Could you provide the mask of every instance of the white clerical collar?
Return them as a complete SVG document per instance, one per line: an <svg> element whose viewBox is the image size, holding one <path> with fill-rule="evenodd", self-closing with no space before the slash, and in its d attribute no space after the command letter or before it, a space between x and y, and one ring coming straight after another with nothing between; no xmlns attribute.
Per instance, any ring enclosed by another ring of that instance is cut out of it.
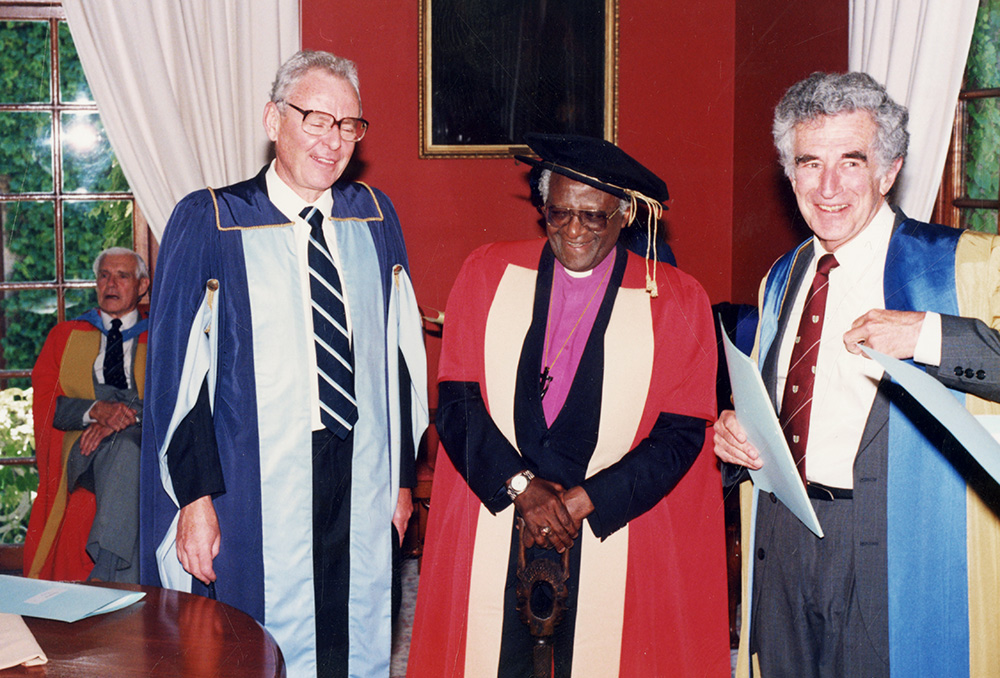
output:
<svg viewBox="0 0 1000 678"><path fill-rule="evenodd" d="M291 221L295 221L304 208L311 206L319 210L326 218L332 214L333 199L332 194L329 190L323 191L318 199L313 203L309 203L299 196L276 172L276 161L272 161L265 175L268 197L275 207Z"/></svg>
<svg viewBox="0 0 1000 678"><path fill-rule="evenodd" d="M895 215L888 203L885 200L869 224L853 238L838 248L835 253L838 262L842 268L846 265L849 269L854 264L866 262L887 247L895 220ZM816 237L813 243L816 259L828 253Z"/></svg>
<svg viewBox="0 0 1000 678"><path fill-rule="evenodd" d="M613 248L603 260L593 268L583 271L573 271L565 267L556 259L555 266L565 272L569 277L577 279L582 279L590 277L594 272L599 270L603 273L605 269L613 264L616 254L616 248Z"/></svg>
<svg viewBox="0 0 1000 678"><path fill-rule="evenodd" d="M137 309L133 309L133 310L121 317L120 319L122 323L120 329L123 331L129 329L138 322L139 317L139 313ZM111 328L112 317L104 311L99 309L99 313L105 330L110 330Z"/></svg>

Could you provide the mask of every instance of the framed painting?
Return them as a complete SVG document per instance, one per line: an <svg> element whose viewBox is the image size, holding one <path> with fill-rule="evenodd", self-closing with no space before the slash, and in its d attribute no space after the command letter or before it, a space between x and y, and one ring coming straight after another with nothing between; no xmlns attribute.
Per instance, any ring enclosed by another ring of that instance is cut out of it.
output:
<svg viewBox="0 0 1000 678"><path fill-rule="evenodd" d="M617 53L618 13L617 0L420 0L421 72L421 157L507 157L528 152L523 136L530 132L583 134L617 141Z"/></svg>

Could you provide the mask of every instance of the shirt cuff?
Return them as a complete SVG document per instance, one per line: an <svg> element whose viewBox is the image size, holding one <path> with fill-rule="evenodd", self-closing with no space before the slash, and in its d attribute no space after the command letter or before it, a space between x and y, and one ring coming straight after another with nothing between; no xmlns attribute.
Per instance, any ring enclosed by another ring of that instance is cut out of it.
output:
<svg viewBox="0 0 1000 678"><path fill-rule="evenodd" d="M933 312L926 312L914 351L913 361L926 365L935 366L940 366L942 342L941 315Z"/></svg>
<svg viewBox="0 0 1000 678"><path fill-rule="evenodd" d="M91 416L91 411L96 404L96 400L88 409L84 414L82 418L84 424L88 426L91 424L96 423L96 419Z"/></svg>

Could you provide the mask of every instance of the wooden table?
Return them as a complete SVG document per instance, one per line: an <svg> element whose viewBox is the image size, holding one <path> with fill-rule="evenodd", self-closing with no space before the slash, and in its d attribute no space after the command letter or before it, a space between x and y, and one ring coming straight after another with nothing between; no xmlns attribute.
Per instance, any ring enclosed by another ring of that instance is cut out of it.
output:
<svg viewBox="0 0 1000 678"><path fill-rule="evenodd" d="M177 678L211 677L216 678L283 678L286 670L280 650L270 634L252 617L228 605L199 596L166 589L115 584L120 589L143 591L147 594L141 601L122 610L70 623L23 617L49 660L47 664L35 667L16 667L0 671L0 678L27 676L53 678L76 677L127 678L151 676Z"/></svg>

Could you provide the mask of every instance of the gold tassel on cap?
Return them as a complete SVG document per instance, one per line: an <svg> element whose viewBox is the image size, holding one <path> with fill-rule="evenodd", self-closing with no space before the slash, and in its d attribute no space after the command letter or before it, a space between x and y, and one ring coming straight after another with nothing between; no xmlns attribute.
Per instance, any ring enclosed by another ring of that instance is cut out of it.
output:
<svg viewBox="0 0 1000 678"><path fill-rule="evenodd" d="M646 291L655 299L658 295L658 287L656 281L656 269L657 255L656 244L657 224L662 215L663 208L661 203L648 197L641 193L627 188L623 189L631 200L628 226L634 222L639 200L647 207L647 235L648 239L646 257Z"/></svg>

